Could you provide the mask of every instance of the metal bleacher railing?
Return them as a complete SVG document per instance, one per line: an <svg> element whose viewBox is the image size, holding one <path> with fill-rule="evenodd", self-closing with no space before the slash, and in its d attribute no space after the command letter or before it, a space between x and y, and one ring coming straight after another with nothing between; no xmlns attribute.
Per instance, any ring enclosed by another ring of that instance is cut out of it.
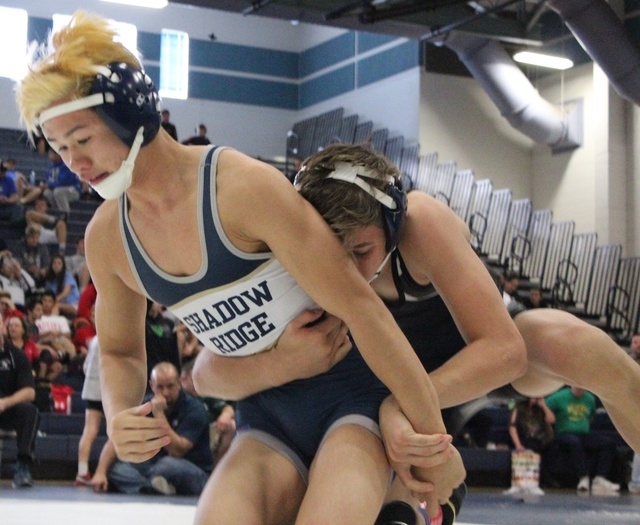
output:
<svg viewBox="0 0 640 525"><path fill-rule="evenodd" d="M32 170L35 173L37 180L43 180L45 172L50 162L46 155L40 155L35 152L30 145L27 133L25 131L12 129L0 128L0 159L12 158L15 159L16 167L28 176Z"/></svg>
<svg viewBox="0 0 640 525"><path fill-rule="evenodd" d="M513 200L510 189L494 189L491 179L477 179L471 169L458 170L454 160L439 161L437 152L421 154L419 144L408 145L403 136L390 136L388 128L375 128L371 120L360 121L357 115L343 116L343 108L295 123L292 129L297 138L298 154L304 158L332 142L357 143L370 143L375 150L384 154L399 167L407 181L407 187L421 190L445 203L468 224L471 234L471 245L482 258L506 271L512 271L523 280L541 288L557 308L565 309L603 328L621 343L627 343L640 328L640 257L623 258L621 244L598 246L596 233L575 233L574 221L554 222L552 212L546 209L533 210L530 199Z"/></svg>

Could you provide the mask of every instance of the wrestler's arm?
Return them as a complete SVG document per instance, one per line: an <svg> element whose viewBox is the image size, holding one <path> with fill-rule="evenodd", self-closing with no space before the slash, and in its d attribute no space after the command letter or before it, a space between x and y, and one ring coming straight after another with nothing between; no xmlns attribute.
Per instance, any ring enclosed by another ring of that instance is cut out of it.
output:
<svg viewBox="0 0 640 525"><path fill-rule="evenodd" d="M147 376L144 327L146 301L144 297L125 284L119 273L127 262L118 234L119 230L115 213L109 213L117 203L107 202L99 208L87 228L85 240L87 261L97 292L95 318L100 350L100 373L102 397L109 436L120 460L138 462L151 458L166 442L167 429L154 418L145 417L151 410L151 403L139 406L145 393Z"/></svg>
<svg viewBox="0 0 640 525"><path fill-rule="evenodd" d="M401 241L401 251L414 276L414 268L432 283L444 301L467 345L443 365L429 374L437 393L442 409L472 400L512 381L525 373L527 364L525 346L522 338L506 309L496 285L482 262L472 249L468 240L468 229L458 216L444 204L421 192L411 192L409 196L410 221Z"/></svg>
<svg viewBox="0 0 640 525"><path fill-rule="evenodd" d="M311 377L325 372L344 357L352 346L347 334L346 325L335 316L327 316L321 320L322 311L304 311L290 322L272 349L248 356L236 357L221 356L205 349L198 353L193 371L194 386L200 395L216 397L229 400L240 399L266 389L282 385L293 380Z"/></svg>
<svg viewBox="0 0 640 525"><path fill-rule="evenodd" d="M445 302L467 344L461 351L439 368L429 373L442 407L453 406L476 398L519 377L526 370L526 355L523 341L505 309L496 286L484 266L469 245L467 228L450 209L427 195L413 191L409 196L410 218L399 247L414 277L426 279L433 284ZM432 460L430 450L425 444L429 437L421 435L407 423L406 418L396 400L392 396L383 403L380 413L381 428L388 456L394 468L406 485L417 491L419 486L412 474L411 466L429 467Z"/></svg>
<svg viewBox="0 0 640 525"><path fill-rule="evenodd" d="M328 226L312 206L299 195L285 178L276 170L235 152L225 151L220 156L218 167L218 203L223 226L233 243L258 252L259 246L266 244L295 279L320 306L346 323L365 360L374 373L388 386L416 430L426 433L437 433L445 431L440 413L438 398L428 376L388 310L356 268Z"/></svg>

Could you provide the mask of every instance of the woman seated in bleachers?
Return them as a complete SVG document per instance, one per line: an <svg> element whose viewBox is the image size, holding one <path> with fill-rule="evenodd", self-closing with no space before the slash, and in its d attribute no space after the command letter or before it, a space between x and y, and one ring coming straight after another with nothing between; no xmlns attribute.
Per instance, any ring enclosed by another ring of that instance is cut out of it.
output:
<svg viewBox="0 0 640 525"><path fill-rule="evenodd" d="M78 302L80 295L77 281L73 275L67 271L65 259L61 254L52 256L49 268L45 276L45 289L55 293L59 312L66 317L72 319L77 315Z"/></svg>

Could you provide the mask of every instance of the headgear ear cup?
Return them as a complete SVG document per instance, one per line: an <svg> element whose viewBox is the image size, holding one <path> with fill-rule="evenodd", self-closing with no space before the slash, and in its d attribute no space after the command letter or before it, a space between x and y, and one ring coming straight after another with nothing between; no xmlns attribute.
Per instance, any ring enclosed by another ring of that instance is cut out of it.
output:
<svg viewBox="0 0 640 525"><path fill-rule="evenodd" d="M397 247L400 240L400 233L406 217L407 211L407 195L403 188L402 179L394 179L394 181L389 183L385 189L385 193L390 196L396 205L394 210L382 204L382 210L384 221L386 243L385 248L388 254Z"/></svg>
<svg viewBox="0 0 640 525"><path fill-rule="evenodd" d="M143 146L149 143L157 134L161 126L160 103L160 98L151 78L143 71L128 64L115 62L99 69L91 89L91 94L102 93L105 102L95 107L96 111L113 132L130 148L133 143L138 129L143 126L144 132Z"/></svg>
<svg viewBox="0 0 640 525"><path fill-rule="evenodd" d="M372 171L362 166L355 166L339 161L327 178L348 182L358 186L368 193L381 204L383 217L383 225L385 232L385 249L388 254L395 249L400 239L400 231L404 223L407 211L407 199L401 179L390 176L386 177L387 185L382 191L368 181L380 180Z"/></svg>

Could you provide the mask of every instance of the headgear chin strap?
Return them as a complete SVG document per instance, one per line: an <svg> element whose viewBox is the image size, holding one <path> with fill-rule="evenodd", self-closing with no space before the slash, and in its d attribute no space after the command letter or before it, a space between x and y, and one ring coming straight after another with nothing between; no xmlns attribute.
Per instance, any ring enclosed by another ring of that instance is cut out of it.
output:
<svg viewBox="0 0 640 525"><path fill-rule="evenodd" d="M107 200L113 200L117 199L126 192L132 181L132 176L136 159L143 141L144 130L141 125L137 133L132 146L127 157L122 163L119 169L111 174L99 183L90 186L102 197Z"/></svg>
<svg viewBox="0 0 640 525"><path fill-rule="evenodd" d="M342 161L335 164L334 171L330 172L327 178L351 183L357 185L381 203L386 241L385 248L388 255L395 249L399 241L400 230L404 223L407 208L405 191L403 189L401 180L389 175L383 179L387 184L385 191L382 191L366 180L380 180L380 176L364 166L356 166ZM388 258L387 256L372 280L379 275Z"/></svg>
<svg viewBox="0 0 640 525"><path fill-rule="evenodd" d="M378 278L382 271L385 266L389 260L393 251L389 251L377 269L372 277L368 280L368 284L370 284Z"/></svg>

